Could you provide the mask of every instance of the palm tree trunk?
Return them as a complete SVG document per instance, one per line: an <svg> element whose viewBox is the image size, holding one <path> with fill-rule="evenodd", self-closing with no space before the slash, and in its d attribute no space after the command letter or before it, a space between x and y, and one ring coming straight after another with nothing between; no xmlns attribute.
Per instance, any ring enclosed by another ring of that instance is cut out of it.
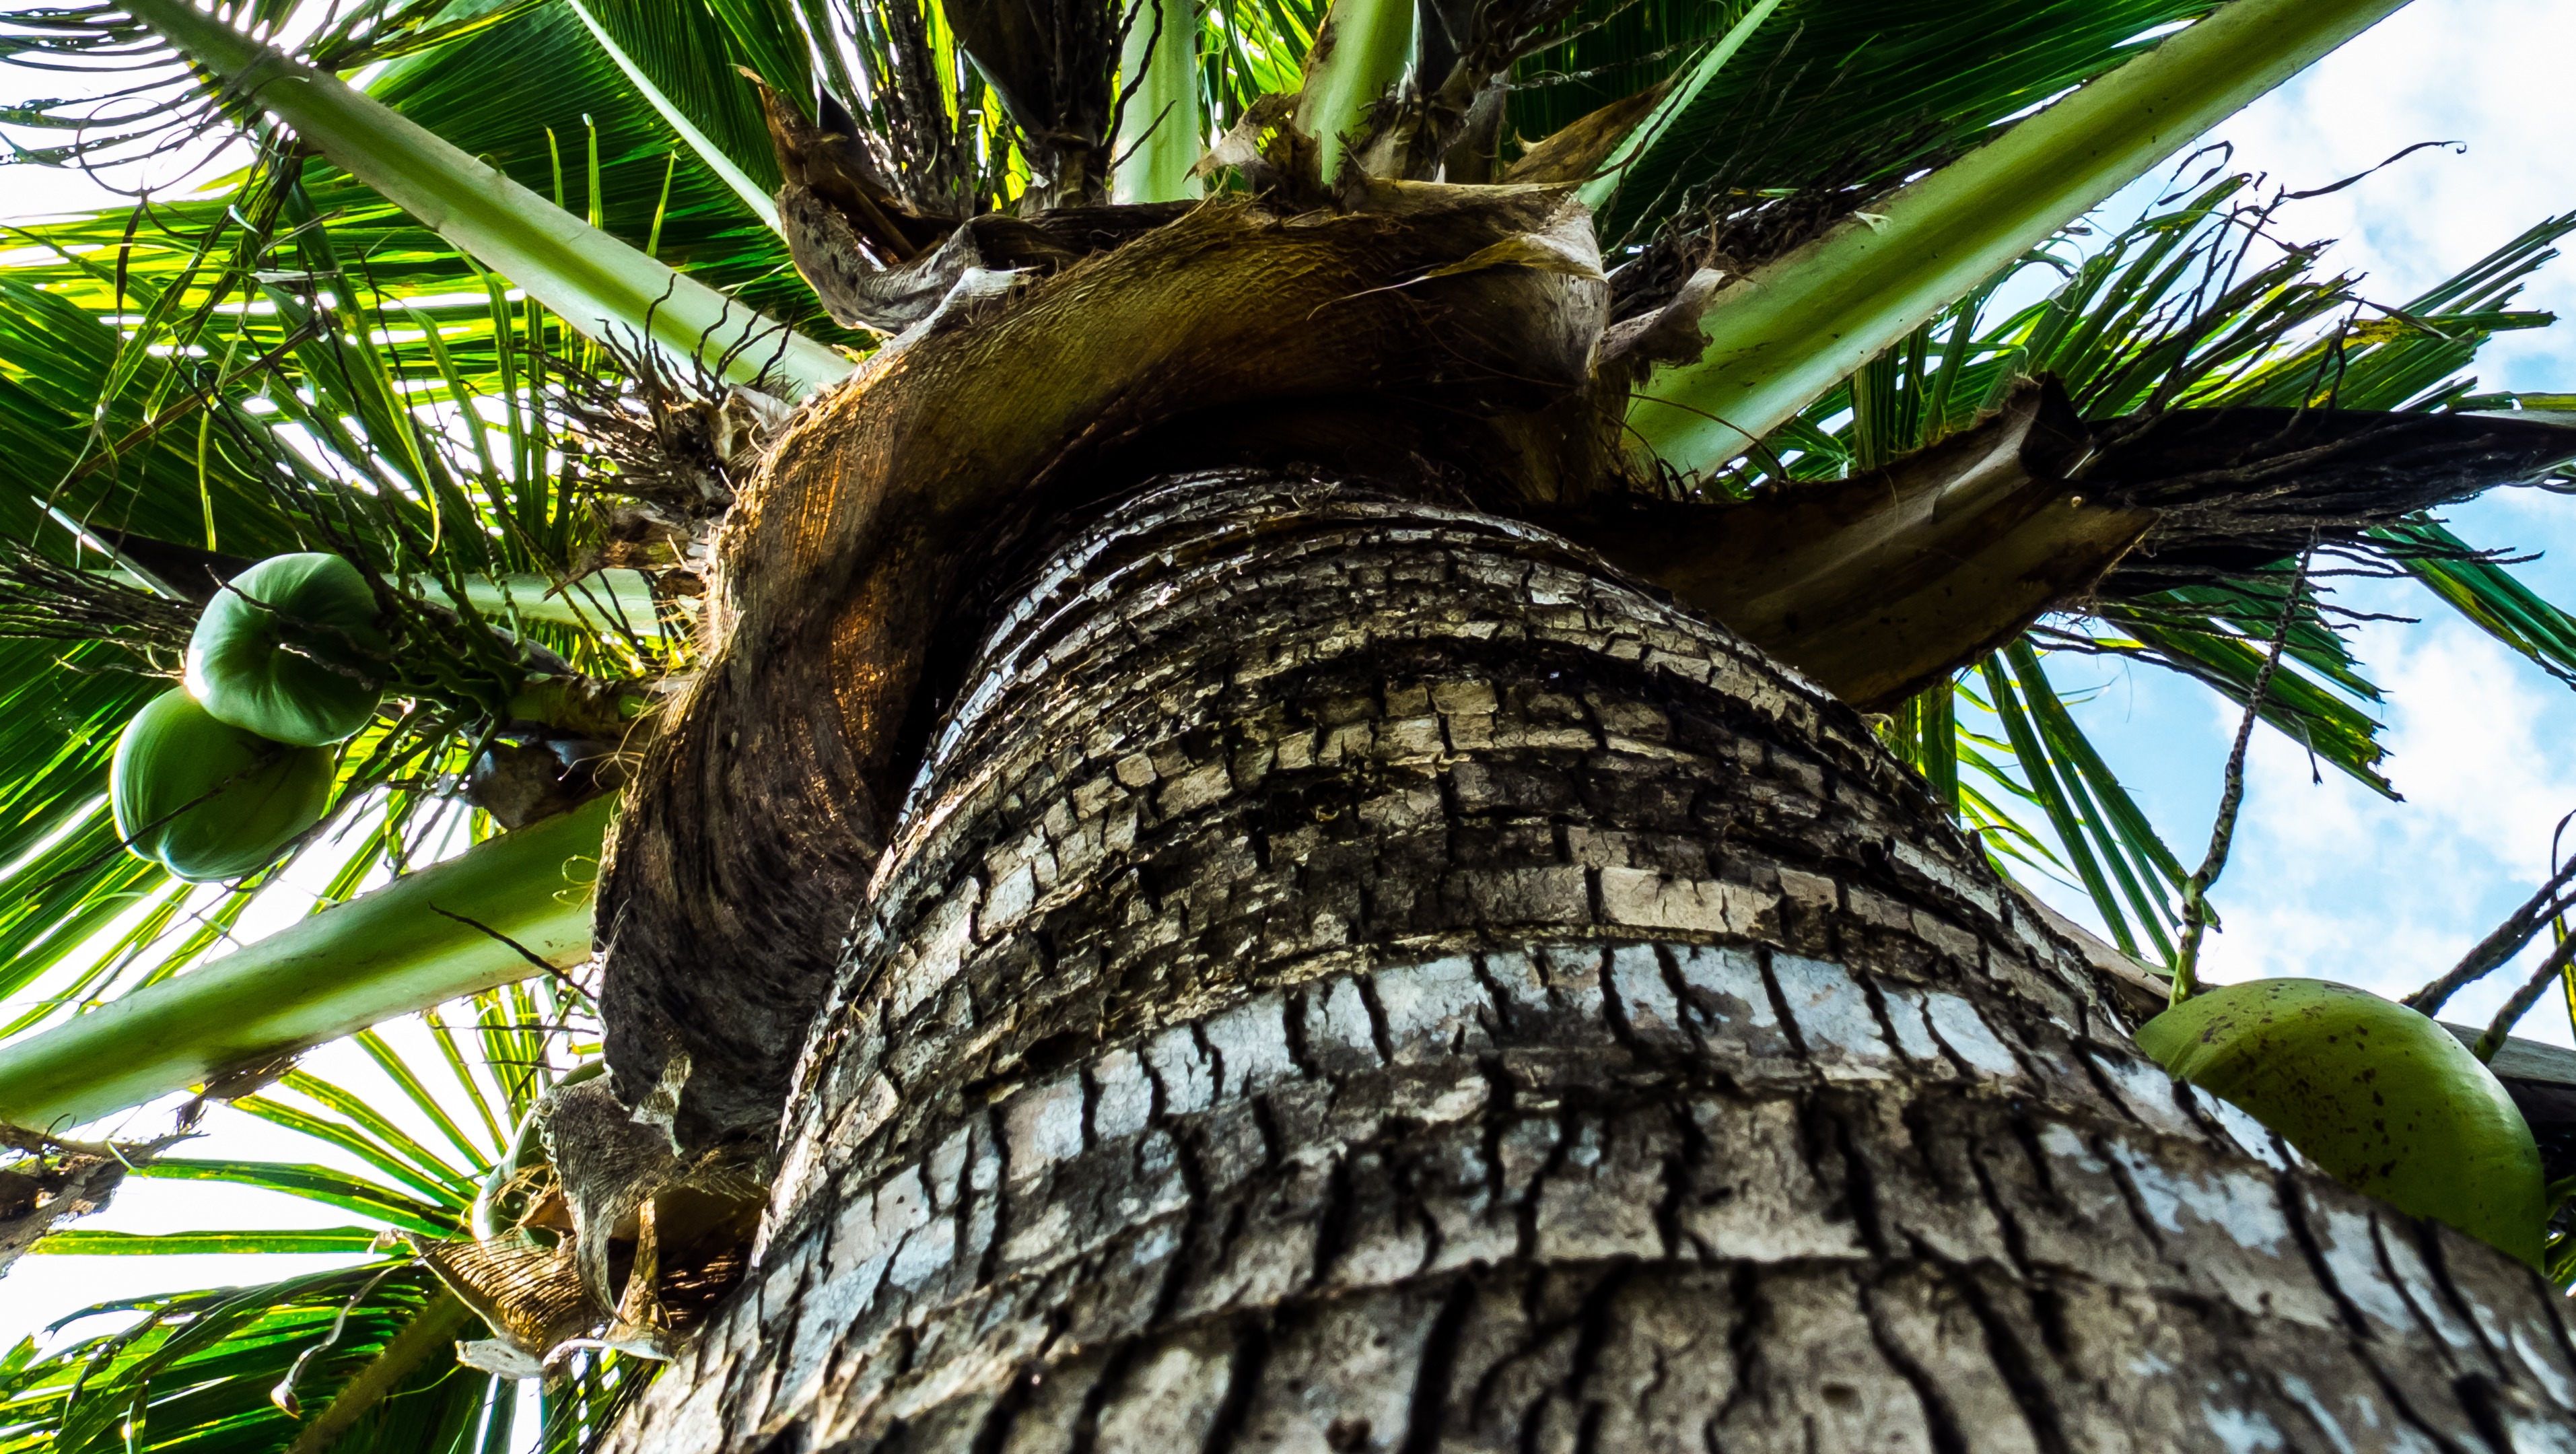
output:
<svg viewBox="0 0 2576 1454"><path fill-rule="evenodd" d="M998 618L914 789L798 1076L777 1196L752 1280L646 1396L615 1443L628 1450L1858 1450L2476 1449L2571 1447L2576 1365L2557 1300L2526 1267L2310 1175L2241 1115L2177 1089L2131 1048L2126 1025L2074 953L2022 908L1847 708L1542 531L1359 488L1229 474L1162 483L1055 546Z"/></svg>

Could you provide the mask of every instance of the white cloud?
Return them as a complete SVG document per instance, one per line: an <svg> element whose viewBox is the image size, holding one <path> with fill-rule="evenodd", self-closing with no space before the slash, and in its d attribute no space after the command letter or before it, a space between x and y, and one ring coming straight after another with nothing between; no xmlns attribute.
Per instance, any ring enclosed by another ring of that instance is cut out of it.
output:
<svg viewBox="0 0 2576 1454"><path fill-rule="evenodd" d="M2576 695L2411 586L2348 586L2352 605L2427 618L2422 626L2374 624L2356 639L2368 672L2389 691L2386 769L2408 800L2391 804L2331 769L2313 786L2306 754L2274 732L2258 734L2239 843L2215 898L2228 928L2211 939L2205 962L2216 979L2307 973L2403 993L2454 962L2544 877L2551 827L2576 799ZM2576 51L2576 8L2554 0L2419 0L2217 130L2241 167L2261 169L2292 191L2331 185L2419 141L2460 141L2462 148L2421 151L2340 192L2291 204L2276 230L2286 239L2338 238L2326 266L2369 274L2364 296L2399 303L2475 262L2543 218L2576 208L2576 154L2564 145L2564 56ZM2068 663L2061 674L2109 687L2084 719L2187 865L2205 844L2235 711L2204 690L2151 668L2099 671ZM2447 511L2460 533L2480 545L2549 551L2516 571L2551 599L2576 602L2576 501L2521 489ZM2483 387L2576 391L2576 326L2504 335L2479 359ZM2576 315L2576 268L2561 263L2530 278L2517 305ZM2510 968L2452 1002L2444 1017L2482 1023L2522 976ZM2554 997L2534 1012L2520 1033L2569 1044L2568 1015ZM2110 214L2122 218L2153 194L2141 183ZM2051 901L2081 908L2062 888Z"/></svg>
<svg viewBox="0 0 2576 1454"><path fill-rule="evenodd" d="M2333 263L2371 273L2373 299L2401 302L2549 216L2576 208L2576 161L2565 144L2566 56L2576 52L2576 8L2557 0L2418 0L2220 128L2216 135L2237 144L2239 163L2264 169L2293 190L2325 186L2361 171L2420 141L2458 141L2464 150L2423 150L2343 192L2298 203L2286 229L2292 236L2341 238ZM2491 384L2508 373L2519 387L2576 386L2576 331L2506 335L2482 359ZM2526 290L2525 303L2576 315L2576 269L2543 272Z"/></svg>
<svg viewBox="0 0 2576 1454"><path fill-rule="evenodd" d="M2415 629L2377 625L2360 642L2391 697L2388 769L2410 800L2392 805L2338 774L2313 786L2305 753L2278 734L2264 733L2250 764L2248 801L2236 855L2215 897L2228 927L2212 941L2207 962L2214 977L2229 980L2279 974L2318 974L2392 994L2404 994L2448 967L2545 877L2551 829L2576 803L2576 760L2550 747L2576 733L2576 698L2464 623L2437 619ZM2506 970L2444 1010L2446 1019L2482 1022L2522 976ZM2569 1044L2567 1017L2553 999L2533 1014L2521 1033ZM2213 740L2235 722L2203 695Z"/></svg>

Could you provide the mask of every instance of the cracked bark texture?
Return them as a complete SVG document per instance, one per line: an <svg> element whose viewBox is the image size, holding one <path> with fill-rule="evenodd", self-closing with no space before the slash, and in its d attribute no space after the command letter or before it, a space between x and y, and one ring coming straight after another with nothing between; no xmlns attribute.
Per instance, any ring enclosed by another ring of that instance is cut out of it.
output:
<svg viewBox="0 0 2576 1454"><path fill-rule="evenodd" d="M2079 959L2020 906L1847 708L1543 531L1355 488L1222 475L1152 489L1057 548L996 626L916 784L803 1061L757 1270L611 1439L620 1451L968 1451L1923 1450L2576 1450L2576 1363L2559 1303L2526 1267L2304 1171L2260 1127L2145 1063Z"/></svg>

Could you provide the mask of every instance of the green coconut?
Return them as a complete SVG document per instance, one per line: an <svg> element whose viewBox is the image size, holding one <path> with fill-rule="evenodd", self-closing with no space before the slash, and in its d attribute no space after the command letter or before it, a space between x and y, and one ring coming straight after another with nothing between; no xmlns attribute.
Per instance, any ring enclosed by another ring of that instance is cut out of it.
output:
<svg viewBox="0 0 2576 1454"><path fill-rule="evenodd" d="M320 747L348 738L367 722L383 695L376 679L387 644L375 625L376 601L363 575L345 559L329 553L299 553L270 557L235 577L204 607L185 658L187 688L216 719L281 743Z"/></svg>
<svg viewBox="0 0 2576 1454"><path fill-rule="evenodd" d="M323 816L333 781L334 757L329 749L276 743L216 719L184 691L171 691L151 701L129 722L118 743L111 768L111 799L118 831L129 850L192 882L228 879L259 869Z"/></svg>
<svg viewBox="0 0 2576 1454"><path fill-rule="evenodd" d="M2499 1080L2446 1029L2412 1009L2356 988L2314 979L2284 978L2245 982L2205 991L2153 1018L2137 1032L2136 1043L2171 1074L2240 1106L2336 1179L2413 1215L2439 1220L2538 1267L2548 1210L2545 1173L2531 1130Z"/></svg>

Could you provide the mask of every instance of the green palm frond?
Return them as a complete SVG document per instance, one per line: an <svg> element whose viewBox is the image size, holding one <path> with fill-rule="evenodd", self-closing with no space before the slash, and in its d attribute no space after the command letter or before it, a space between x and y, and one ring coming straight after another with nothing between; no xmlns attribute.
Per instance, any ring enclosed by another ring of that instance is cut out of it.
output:
<svg viewBox="0 0 2576 1454"><path fill-rule="evenodd" d="M51 1234L33 1250L36 1255L79 1256L254 1255L275 1254L294 1255L371 1253L384 1235L377 1227L354 1226L341 1228L254 1230L235 1229L162 1233L132 1233L74 1227Z"/></svg>
<svg viewBox="0 0 2576 1454"><path fill-rule="evenodd" d="M576 0L572 11L626 78L629 90L643 97L688 147L693 160L726 182L754 215L776 228L775 194L781 178L755 95L735 72L735 66L753 64L706 5L665 0L619 0L613 4ZM774 64L787 34L750 51ZM797 84L803 77L785 73L781 84Z"/></svg>
<svg viewBox="0 0 2576 1454"><path fill-rule="evenodd" d="M2399 557L2407 571L2429 591L2481 629L2563 681L2576 685L2576 619L2531 590L2502 565L2484 556L2428 516L2388 531L2398 544L2431 548Z"/></svg>
<svg viewBox="0 0 2576 1454"><path fill-rule="evenodd" d="M2279 205L2243 174L2212 179L2081 255L2063 244L2037 253L1970 295L1769 438L1722 487L1742 493L1869 468L1969 424L2019 376L2052 374L2089 419L2112 420L2168 408L2250 406L2436 411L2516 402L2477 395L2464 371L2494 333L2548 325L2552 316L2512 307L2522 284L2576 225L2576 215L2540 223L2446 282L2400 304L2374 305L2359 278L2317 274L2322 247L2274 243ZM2168 959L2184 870L2053 685L2044 658L2068 651L2151 663L2199 682L2242 708L2282 614L2287 563L2194 583L2101 594L2085 621L2047 622L1976 668L1982 693L1939 687L1905 708L1886 733L1946 801L1961 803L1960 766L1987 786L1977 827L1991 850L2080 887L2124 952ZM2564 677L2576 662L2576 624L2484 553L2425 516L2371 530L2346 549L2352 570L2411 577L2501 641ZM2352 654L2327 592L2294 611L2283 666L2272 678L2260 716L2307 751L2384 795L2397 791L2381 771L2381 692ZM1994 324L1981 315L2017 272L2053 278L2057 286ZM1945 752L1923 741L1938 720L1952 721L1959 740ZM2041 853L2024 813L2047 825L2054 849Z"/></svg>
<svg viewBox="0 0 2576 1454"><path fill-rule="evenodd" d="M257 247L122 246L115 267L85 254L77 223L49 234L59 253L0 278L17 306L0 315L0 401L25 445L0 462L0 529L44 558L93 573L141 551L174 578L196 563L319 545L348 551L457 610L474 629L513 632L597 673L626 677L669 669L671 640L552 610L515 612L512 587L565 575L593 530L578 478L553 466L564 443L546 391L572 338L540 312L492 293L417 309L342 258L366 254L287 175L253 175L233 196L269 225ZM14 1034L56 1024L231 947L230 929L271 894L319 881L324 903L348 899L381 874L490 832L442 794L480 746L470 721L412 713L359 736L342 752L339 825L317 832L297 859L235 885L187 886L118 850L104 800L105 763L123 716L167 684L169 641L9 640L8 777L0 921ZM128 1420L156 1447L275 1449L297 1429L269 1395L291 1373L308 1421L346 1414L342 1448L512 1447L516 1394L508 1383L456 1365L447 1348L472 1321L426 1274L395 1261L257 1287L149 1300L139 1325L37 1357L31 1344L9 1359L0 1449L119 1447ZM70 1255L368 1250L388 1232L454 1237L525 1109L589 1032L578 994L517 986L487 994L431 1029L440 1053L430 1066L407 1064L378 1033L360 1041L398 1094L388 1103L301 1071L235 1105L367 1169L173 1155L141 1174L260 1187L367 1218L374 1226L325 1234L189 1232L137 1239L79 1228L43 1248ZM587 1354L552 1403L559 1445L626 1374ZM406 1102L438 1142L419 1140L383 1108ZM121 296L142 327L111 326Z"/></svg>
<svg viewBox="0 0 2576 1454"><path fill-rule="evenodd" d="M2397 8L2405 0L2236 0L2018 123L1878 198L1827 186L1820 211L1811 184L1806 225L1779 230L1748 258L1730 257L1731 218L1711 213L1653 260L1668 270L1727 262L1739 277L1710 298L1698 321L1707 343L1698 358L1660 364L1632 394L1627 424L1646 454L1683 473L1701 473L1732 459L1832 389L1838 377L1892 348L1976 290L1981 278L2007 265L2161 162L2178 143L2244 106Z"/></svg>
<svg viewBox="0 0 2576 1454"><path fill-rule="evenodd" d="M2135 57L2170 27L2211 13L2212 0L2047 0L2043 3L1930 4L1922 0L1786 0L1633 166L1604 217L1604 236L1641 238L1666 220L1725 200L1715 192L1780 193L1806 187L1880 185L1975 146L1997 125ZM1536 139L1677 72L1754 8L1754 1L1594 0L1576 13L1580 34L1521 63L1510 119L1514 133Z"/></svg>
<svg viewBox="0 0 2576 1454"><path fill-rule="evenodd" d="M55 1356L29 1361L0 1382L0 1450L43 1450L77 1454L184 1443L191 1449L275 1450L294 1437L296 1421L270 1397L293 1373L295 1403L320 1411L364 1376L427 1317L438 1317L451 1337L464 1309L429 1276L394 1265L319 1273L265 1287L177 1294L128 1305L142 1317L129 1329L88 1339ZM369 1413L380 1439L407 1425L411 1433L377 1448L452 1449L457 1434L481 1421L489 1398L488 1379L464 1377L415 1339L408 1360Z"/></svg>
<svg viewBox="0 0 2576 1454"><path fill-rule="evenodd" d="M521 1426L517 1384L455 1363L452 1344L489 1335L436 1277L404 1254L404 1240L465 1236L474 1202L494 1168L512 1155L517 1116L571 1064L597 1051L595 1018L578 989L516 985L488 993L420 1021L443 1052L428 1064L406 1060L382 1033L360 1037L369 1060L444 1147L414 1138L372 1089L293 1070L270 1092L235 1100L235 1107L374 1169L372 1174L316 1165L174 1155L139 1168L140 1176L252 1186L367 1219L365 1226L134 1234L76 1227L38 1244L38 1255L99 1256L376 1254L350 1267L249 1286L179 1293L81 1310L74 1318L122 1318L115 1331L82 1335L42 1353L31 1339L0 1361L0 1451L118 1449L130 1418L140 1447L269 1450L340 1427L335 1447L411 1452L576 1447L605 1411L640 1384L640 1369L614 1354L574 1353L544 1389L536 1429Z"/></svg>
<svg viewBox="0 0 2576 1454"><path fill-rule="evenodd" d="M550 6L517 8L433 48L417 48L373 78L363 99L314 83L305 121L325 152L373 157L366 169L446 227L463 227L531 268L515 280L545 296L578 301L573 323L596 329L591 308L606 309L610 324L634 331L648 321L623 301L626 291L665 296L662 322L725 305L739 328L766 295L811 315L812 300L787 271L783 245L719 174L698 157L573 12ZM351 187L280 133L261 125L260 158L241 195L154 206L140 242L196 250L234 231L234 261L248 264L275 239L277 196L309 182L327 217L353 211L371 218L373 229L336 229L357 264L394 292L475 288L478 278L456 249L363 187ZM241 38L184 5L154 11L156 25L179 25L205 65L250 65ZM188 69L159 90L170 105L137 121L134 145L185 134L204 91ZM108 10L83 23L169 70L149 31ZM777 338L796 377L844 368L792 334ZM643 255L648 239L665 261L733 295L729 306ZM479 158L536 195L502 196L467 157ZM537 196L589 220L605 237L548 217ZM433 155L443 145L459 149L446 159L469 172L439 180ZM328 35L307 45L326 70L332 50ZM53 38L30 35L38 60ZM117 238L92 235L87 241L115 248ZM400 135L407 120L427 134Z"/></svg>

